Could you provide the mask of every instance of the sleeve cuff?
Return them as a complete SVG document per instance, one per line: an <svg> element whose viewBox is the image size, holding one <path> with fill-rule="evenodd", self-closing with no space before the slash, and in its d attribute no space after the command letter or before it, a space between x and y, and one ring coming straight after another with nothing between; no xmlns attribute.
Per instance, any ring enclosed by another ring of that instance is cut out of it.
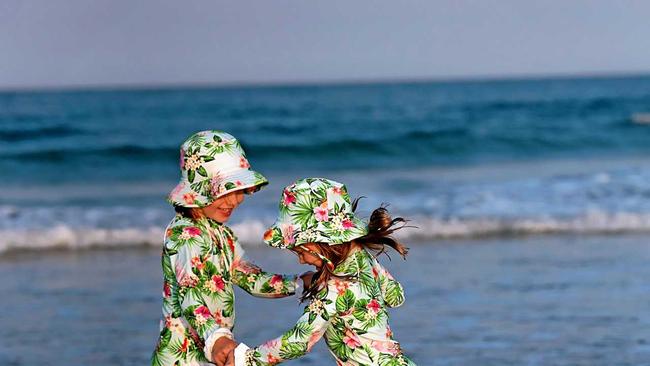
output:
<svg viewBox="0 0 650 366"><path fill-rule="evenodd" d="M235 361L235 366L246 366L246 352L250 349L246 344L242 343L241 343L235 348L234 353Z"/></svg>
<svg viewBox="0 0 650 366"><path fill-rule="evenodd" d="M218 328L205 340L205 344L203 350L204 354L208 361L213 362L212 357L212 349L215 342L220 338L225 336L233 340L232 332L227 328Z"/></svg>

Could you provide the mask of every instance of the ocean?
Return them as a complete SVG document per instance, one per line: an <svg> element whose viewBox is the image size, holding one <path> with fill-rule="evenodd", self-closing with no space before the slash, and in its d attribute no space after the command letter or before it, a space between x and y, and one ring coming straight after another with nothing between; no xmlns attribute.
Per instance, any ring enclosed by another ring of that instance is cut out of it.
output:
<svg viewBox="0 0 650 366"><path fill-rule="evenodd" d="M270 178L270 185L244 201L229 222L251 258L267 270L288 273L303 272L292 255L262 246L261 234L274 220L282 187L297 179L310 176L328 177L345 183L353 197L362 197L358 212L366 218L374 208L386 203L391 213L410 219L411 228L400 231L399 238L411 249L408 261L381 259L406 289L406 305L391 311L391 326L406 353L419 365L650 365L650 289L648 282L650 215L650 76L287 86L0 92L0 290L3 296L0 318L0 365L147 365L156 340L161 308L160 248L164 228L174 214L165 197L179 180L179 147L186 137L199 130L216 129L229 132L241 140L253 168ZM254 346L288 329L302 311L295 298L270 301L255 299L238 290L236 338ZM321 365L334 363L321 343L312 354L288 364Z"/></svg>
<svg viewBox="0 0 650 366"><path fill-rule="evenodd" d="M344 181L353 196L366 196L359 208L366 214L384 202L397 214L409 218L418 228L405 235L422 239L518 234L644 232L650 229L650 124L643 123L650 111L650 76L635 77L294 86L175 89L0 92L0 252L16 248L77 247L159 244L161 231L173 213L164 198L179 179L179 145L194 132L210 128L226 131L241 139L253 167L270 178L271 185L247 201L232 218L243 242L256 245L264 228L272 222L282 187L301 177L318 176Z"/></svg>

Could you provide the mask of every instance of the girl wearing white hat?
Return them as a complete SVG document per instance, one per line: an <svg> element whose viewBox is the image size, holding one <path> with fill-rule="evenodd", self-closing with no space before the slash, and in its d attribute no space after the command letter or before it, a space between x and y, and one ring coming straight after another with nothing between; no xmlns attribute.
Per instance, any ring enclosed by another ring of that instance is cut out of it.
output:
<svg viewBox="0 0 650 366"><path fill-rule="evenodd" d="M244 252L231 229L225 225L232 213L244 199L244 194L251 194L268 183L265 177L251 169L241 145L232 135L218 131L201 131L189 137L181 147L181 180L169 195L168 200L175 208L177 213L166 229L162 256L163 282L163 314L159 339L152 357L152 365L209 365L225 358L228 349L220 347L217 341L223 333L229 335L234 325L235 317L233 283L254 296L272 298L294 295L297 283L295 275L289 276L267 273L244 259ZM221 341L228 339L221 336Z"/></svg>
<svg viewBox="0 0 650 366"><path fill-rule="evenodd" d="M228 358L229 364L233 358L235 366L269 366L302 356L307 353L320 338L324 337L328 347L337 365L356 366L382 366L415 365L403 352L401 346L395 339L389 325L387 308L400 306L404 301L403 288L377 260L376 256L390 246L405 258L408 249L390 236L393 232L403 227L404 220L400 218L392 219L384 207L380 207L373 212L368 223L358 218L354 212L356 202L351 202L345 186L337 182L321 178L308 178L297 181L284 189L279 207L279 219L265 234L264 241L272 247L289 249L298 255L300 263L314 265L317 270L310 285L306 289L303 298L310 301L299 320L282 335L251 349L241 342ZM225 364L217 362L218 366Z"/></svg>

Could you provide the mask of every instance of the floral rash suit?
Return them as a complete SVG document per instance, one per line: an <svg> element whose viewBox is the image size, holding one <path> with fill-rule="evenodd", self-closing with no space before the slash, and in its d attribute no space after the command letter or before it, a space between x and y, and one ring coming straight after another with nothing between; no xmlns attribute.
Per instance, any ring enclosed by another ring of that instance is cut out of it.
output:
<svg viewBox="0 0 650 366"><path fill-rule="evenodd" d="M152 356L152 365L210 365L204 353L204 348L209 353L217 336L216 331L220 328L233 329L235 318L233 283L254 296L270 298L284 297L295 293L296 285L296 276L286 276L262 272L260 268L248 262L243 258L244 252L232 231L227 226L207 218L195 220L176 215L166 229L162 258L162 264L164 280L163 295L163 317L161 321L161 330L156 349Z"/></svg>
<svg viewBox="0 0 650 366"><path fill-rule="evenodd" d="M329 349L336 360L337 365L378 365L383 366L416 365L403 355L399 343L394 340L388 322L387 307L398 307L405 301L402 286L365 250L359 250L351 255L335 269L334 273L340 277L345 276L347 280L332 278L327 285L305 308L304 313L295 325L280 337L269 341L260 346L246 351L244 363L247 366L274 365L283 361L296 358L306 354L319 339L324 336Z"/></svg>

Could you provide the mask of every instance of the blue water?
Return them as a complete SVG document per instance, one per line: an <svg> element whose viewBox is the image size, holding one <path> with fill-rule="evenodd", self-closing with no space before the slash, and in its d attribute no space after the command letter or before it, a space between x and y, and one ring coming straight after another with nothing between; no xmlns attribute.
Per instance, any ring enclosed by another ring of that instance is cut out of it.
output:
<svg viewBox="0 0 650 366"><path fill-rule="evenodd" d="M650 125L634 123L634 115L650 112L650 75L640 77L450 82L142 90L15 92L0 93L0 209L1 229L39 230L56 226L71 228L157 227L168 221L169 209L162 199L178 180L178 149L183 140L198 129L225 129L242 141L253 167L268 176L274 183L244 206L234 221L263 224L270 220L280 187L304 175L328 176L348 182L353 194L367 196L367 210L382 202L390 202L396 211L426 223L425 236L448 236L483 233L558 231L650 230Z"/></svg>

